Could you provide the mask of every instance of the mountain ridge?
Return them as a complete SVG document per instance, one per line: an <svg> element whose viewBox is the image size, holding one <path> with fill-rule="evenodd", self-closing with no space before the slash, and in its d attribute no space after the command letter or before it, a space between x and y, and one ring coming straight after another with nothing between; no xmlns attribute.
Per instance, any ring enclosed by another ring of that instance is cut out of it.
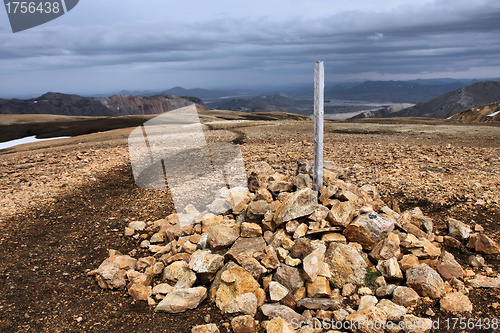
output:
<svg viewBox="0 0 500 333"><path fill-rule="evenodd" d="M495 102L500 100L500 82L496 81L485 81L472 84L450 92L426 102L418 104L412 107L390 114L389 117L429 117L446 119L458 113L471 108L480 106Z"/></svg>
<svg viewBox="0 0 500 333"><path fill-rule="evenodd" d="M454 115L449 119L464 122L500 122L500 101L492 103L478 107L474 107L468 110L459 113Z"/></svg>
<svg viewBox="0 0 500 333"><path fill-rule="evenodd" d="M38 97L24 100L16 99L0 99L0 114L52 114L72 116L110 116L112 117L130 115L139 115L158 114L173 110L182 107L194 104L199 108L205 110L210 109L200 98L186 96L158 95L144 97L133 95L115 95L108 97L84 97L74 94L66 94L54 92L48 92Z"/></svg>

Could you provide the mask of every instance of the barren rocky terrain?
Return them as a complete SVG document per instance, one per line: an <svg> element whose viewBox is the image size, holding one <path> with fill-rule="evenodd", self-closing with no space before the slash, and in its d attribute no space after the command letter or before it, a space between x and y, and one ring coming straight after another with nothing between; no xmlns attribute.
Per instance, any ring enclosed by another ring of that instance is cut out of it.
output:
<svg viewBox="0 0 500 333"><path fill-rule="evenodd" d="M154 221L168 216L174 210L169 191L141 189L135 185L128 156L127 137L132 129L119 129L60 140L43 142L0 151L0 259L0 280L3 286L0 298L0 329L4 332L190 332L191 327L208 321L217 324L223 333L227 321L213 303L205 301L198 309L179 314L156 313L146 302L134 302L125 290L102 290L88 272L98 267L112 249L127 253L138 247L138 240L122 235L124 228L131 220ZM397 211L417 207L433 219L438 233L446 234L446 217L452 217L474 227L479 224L492 239L500 242L500 127L493 125L469 125L439 120L392 119L349 122L327 122L325 126L325 158L343 166L347 172L346 180L360 186L370 184L378 188L384 201ZM313 156L312 122L296 120L228 120L222 111L206 117L205 134L208 141L231 141L240 145L248 172L258 162L265 161L279 172L292 176L299 160L311 160ZM497 289L474 289L469 296L474 306L473 318L498 317L500 297ZM485 268L469 266L468 258L472 253L466 248L449 248L463 267L482 273ZM441 313L436 303L415 309L415 315L425 316L428 307L433 308L434 318L445 318L451 315ZM499 255L484 255L487 266L498 275L500 268Z"/></svg>

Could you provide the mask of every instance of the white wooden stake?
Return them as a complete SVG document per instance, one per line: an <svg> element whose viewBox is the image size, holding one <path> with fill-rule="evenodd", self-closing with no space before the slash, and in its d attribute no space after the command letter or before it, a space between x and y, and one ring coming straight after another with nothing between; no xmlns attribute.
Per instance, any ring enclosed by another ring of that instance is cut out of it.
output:
<svg viewBox="0 0 500 333"><path fill-rule="evenodd" d="M313 190L319 191L323 185L323 141L324 127L323 123L324 119L324 65L323 61L315 61L314 80L314 85L315 89L314 96L314 158L313 181Z"/></svg>

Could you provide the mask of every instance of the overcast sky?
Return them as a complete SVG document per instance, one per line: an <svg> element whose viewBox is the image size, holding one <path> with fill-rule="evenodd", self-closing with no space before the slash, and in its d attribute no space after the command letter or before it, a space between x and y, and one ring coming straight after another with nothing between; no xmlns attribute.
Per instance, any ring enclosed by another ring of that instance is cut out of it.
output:
<svg viewBox="0 0 500 333"><path fill-rule="evenodd" d="M314 60L324 60L327 81L411 79L424 78L500 78L500 1L496 0L349 0L250 0L213 1L201 0L81 0L77 6L65 15L43 25L13 34L4 8L0 9L0 96L39 94L49 91L80 93L116 92L120 90L167 89L174 86L212 88L226 88L307 83L312 82Z"/></svg>

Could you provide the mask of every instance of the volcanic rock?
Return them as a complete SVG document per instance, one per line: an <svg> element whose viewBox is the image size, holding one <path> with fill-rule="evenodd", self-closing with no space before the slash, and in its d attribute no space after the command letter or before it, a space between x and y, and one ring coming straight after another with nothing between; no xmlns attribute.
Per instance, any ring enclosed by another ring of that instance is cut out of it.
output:
<svg viewBox="0 0 500 333"><path fill-rule="evenodd" d="M216 250L217 249L221 249L229 246L235 242L240 235L240 229L236 226L231 227L224 225L216 225L210 229L208 233L208 237L207 241L211 248Z"/></svg>
<svg viewBox="0 0 500 333"><path fill-rule="evenodd" d="M288 266L283 264L283 265L279 266L274 276L274 280L278 282L282 285L286 287L290 292L295 293L299 288L304 287L304 279L299 269L297 268Z"/></svg>
<svg viewBox="0 0 500 333"><path fill-rule="evenodd" d="M389 300L385 299L381 299L376 306L376 307L384 311L387 315L387 320L394 322L398 322L403 319L407 312L407 310L404 306L398 305Z"/></svg>
<svg viewBox="0 0 500 333"><path fill-rule="evenodd" d="M442 279L438 273L426 264L421 264L411 268L406 271L407 285L412 288L421 296L428 296L432 298L438 298L442 296L444 292L444 283Z"/></svg>
<svg viewBox="0 0 500 333"><path fill-rule="evenodd" d="M472 312L473 306L471 302L468 297L460 292L450 293L445 295L440 301L441 311L448 312Z"/></svg>
<svg viewBox="0 0 500 333"><path fill-rule="evenodd" d="M309 188L305 188L300 190L289 195L286 199L281 205L275 213L273 221L278 225L291 220L297 218L308 215L314 212L317 204L317 192L316 192Z"/></svg>
<svg viewBox="0 0 500 333"><path fill-rule="evenodd" d="M258 282L254 279L252 275L238 265L235 265L224 271L221 276L221 281L216 293L216 304L219 309L224 310L229 303L238 296L247 293L255 293L260 286Z"/></svg>
<svg viewBox="0 0 500 333"><path fill-rule="evenodd" d="M257 328L256 325L255 320L252 316L248 315L242 315L244 316L239 316L232 319L231 322L231 327L234 333L255 333Z"/></svg>
<svg viewBox="0 0 500 333"><path fill-rule="evenodd" d="M365 276L367 272L366 270L368 265L358 251L349 245L338 243L330 243L325 255L325 262L329 265L331 276L329 279L330 283L337 288L340 288L347 283L351 283L355 285L363 285Z"/></svg>
<svg viewBox="0 0 500 333"><path fill-rule="evenodd" d="M255 316L257 309L258 302L257 298L255 294L250 292L245 294L239 295L232 300L226 305L224 309L224 313L234 315L240 314L241 315L248 315Z"/></svg>
<svg viewBox="0 0 500 333"><path fill-rule="evenodd" d="M377 242L387 237L394 228L394 223L373 212L363 214L358 217L350 224L346 228L343 233L349 241L358 243L362 245L364 249L371 250L373 249Z"/></svg>
<svg viewBox="0 0 500 333"><path fill-rule="evenodd" d="M205 299L207 292L206 288L202 287L197 287L191 288L178 289L171 292L167 294L165 298L159 303L155 310L156 311L164 311L170 313L176 313L183 312L187 310L196 308L201 302Z"/></svg>
<svg viewBox="0 0 500 333"><path fill-rule="evenodd" d="M471 235L467 247L472 248L479 253L491 255L492 254L500 254L500 246L493 240L489 237L480 233L476 233Z"/></svg>
<svg viewBox="0 0 500 333"><path fill-rule="evenodd" d="M416 306L420 301L420 297L417 292L413 289L409 287L401 286L397 286L393 292L393 302L399 305L401 305L405 307Z"/></svg>

